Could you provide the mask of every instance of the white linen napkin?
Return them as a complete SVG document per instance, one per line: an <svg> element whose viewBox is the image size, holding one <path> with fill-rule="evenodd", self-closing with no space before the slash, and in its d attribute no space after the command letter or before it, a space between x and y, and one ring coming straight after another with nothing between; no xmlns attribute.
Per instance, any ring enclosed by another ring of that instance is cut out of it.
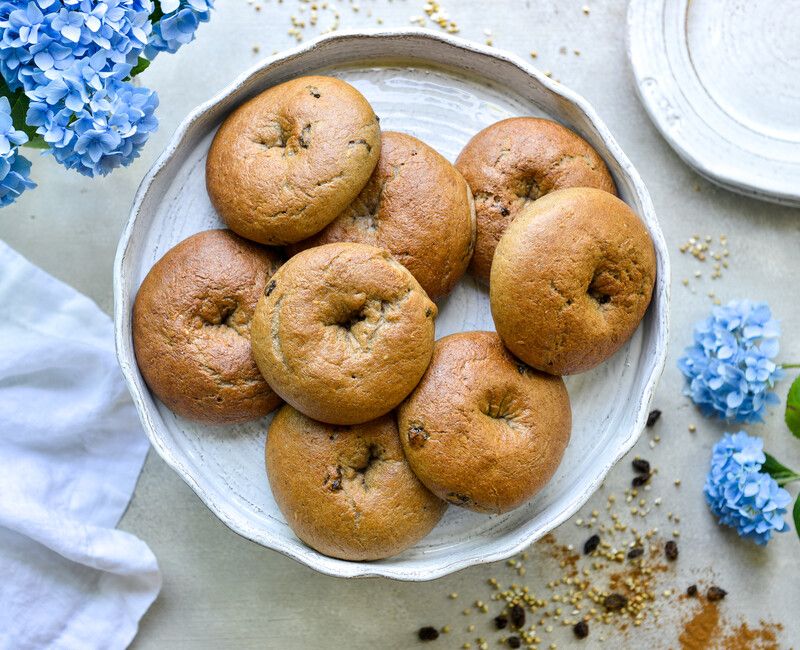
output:
<svg viewBox="0 0 800 650"><path fill-rule="evenodd" d="M0 474L0 649L51 648L77 650L124 648L133 640L141 617L159 593L161 578L155 557L145 543L130 534L114 529L128 504L149 447L115 359L112 321L91 300L45 273L0 241Z"/></svg>

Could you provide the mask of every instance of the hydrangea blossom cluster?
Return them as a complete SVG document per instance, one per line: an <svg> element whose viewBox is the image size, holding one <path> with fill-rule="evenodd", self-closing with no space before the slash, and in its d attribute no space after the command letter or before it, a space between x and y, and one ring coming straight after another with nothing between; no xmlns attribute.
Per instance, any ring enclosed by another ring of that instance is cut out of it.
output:
<svg viewBox="0 0 800 650"><path fill-rule="evenodd" d="M678 366L687 379L686 392L705 415L716 415L727 420L747 423L764 421L762 415L766 405L778 403L779 399L772 390L776 382L783 377L783 371L773 360L778 353L780 329L767 304L744 300L731 302L724 306L715 308L709 318L696 324L694 331L694 344L685 350L685 355L679 359Z"/></svg>
<svg viewBox="0 0 800 650"><path fill-rule="evenodd" d="M734 434L726 433L713 449L710 471L706 480L704 491L709 507L722 524L735 528L740 536L753 540L756 544L765 545L770 539L773 532L785 532L789 528L784 518L786 507L791 501L790 494L784 489L768 474L760 471L766 459L763 449L763 440L740 431Z"/></svg>
<svg viewBox="0 0 800 650"><path fill-rule="evenodd" d="M155 116L158 100L154 91L131 84L132 73L142 58L151 59L161 51L173 52L193 39L198 25L209 20L213 0L87 0L0 0L0 72L7 88L0 94L10 95L21 88L27 108L26 123L34 128L58 162L87 176L105 175L117 167L130 164L138 155L148 136L159 125Z"/></svg>
<svg viewBox="0 0 800 650"><path fill-rule="evenodd" d="M174 53L182 46L192 41L199 24L210 20L210 13L213 6L213 0L161 0L160 7L164 15L160 20L153 25L153 30L144 54L150 59L154 58L159 52L164 51Z"/></svg>
<svg viewBox="0 0 800 650"><path fill-rule="evenodd" d="M18 146L26 142L28 138L24 132L14 129L12 121L10 104L7 97L0 97L0 207L10 204L26 189L36 186L29 178L30 162L22 156L18 155Z"/></svg>

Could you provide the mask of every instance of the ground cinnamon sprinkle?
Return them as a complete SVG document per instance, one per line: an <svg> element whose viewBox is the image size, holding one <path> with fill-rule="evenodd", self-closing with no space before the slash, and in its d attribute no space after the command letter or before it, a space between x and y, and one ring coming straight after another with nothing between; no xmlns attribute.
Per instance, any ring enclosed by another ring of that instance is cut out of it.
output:
<svg viewBox="0 0 800 650"><path fill-rule="evenodd" d="M683 630L679 637L682 650L706 650L712 647L712 642L717 638L719 627L719 610L716 602L704 600L700 609L685 625Z"/></svg>
<svg viewBox="0 0 800 650"><path fill-rule="evenodd" d="M777 633L783 629L782 625L760 621L758 628L750 628L746 622L742 622L738 627L724 631L718 603L704 599L699 610L685 625L679 637L681 650L779 650L780 646L777 640Z"/></svg>
<svg viewBox="0 0 800 650"><path fill-rule="evenodd" d="M723 640L721 646L723 650L779 650L779 644L777 638L777 633L783 630L782 624L767 623L762 620L758 628L752 629L746 623L742 623L739 627L731 631Z"/></svg>

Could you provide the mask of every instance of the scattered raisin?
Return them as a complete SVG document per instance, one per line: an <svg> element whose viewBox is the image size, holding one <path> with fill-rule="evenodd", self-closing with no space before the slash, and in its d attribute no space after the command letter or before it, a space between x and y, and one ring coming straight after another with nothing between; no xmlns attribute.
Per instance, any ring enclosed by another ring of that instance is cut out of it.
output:
<svg viewBox="0 0 800 650"><path fill-rule="evenodd" d="M665 554L668 560L675 561L678 557L679 552L678 547L676 541L671 540L666 543L665 548Z"/></svg>
<svg viewBox="0 0 800 650"><path fill-rule="evenodd" d="M512 636L507 639L507 643L510 648L512 648L517 649L521 647L521 639L516 636Z"/></svg>
<svg viewBox="0 0 800 650"><path fill-rule="evenodd" d="M605 608L610 611L617 611L622 609L628 605L628 598L622 594L616 593L612 593L605 597L603 603Z"/></svg>
<svg viewBox="0 0 800 650"><path fill-rule="evenodd" d="M266 297L270 296L273 291L276 287L276 282L274 279L269 282L265 288L264 294Z"/></svg>
<svg viewBox="0 0 800 650"><path fill-rule="evenodd" d="M690 597L696 597L698 592L698 588L696 584L693 584L687 588L686 594Z"/></svg>
<svg viewBox="0 0 800 650"><path fill-rule="evenodd" d="M590 554L596 550L600 544L600 540L599 536L595 534L586 540L584 544L583 550L586 555Z"/></svg>
<svg viewBox="0 0 800 650"><path fill-rule="evenodd" d="M501 205L499 208L499 210L502 216L507 216L511 213L510 212L505 206Z"/></svg>
<svg viewBox="0 0 800 650"><path fill-rule="evenodd" d="M508 624L508 618L502 614L495 617L494 622L496 629L505 629Z"/></svg>
<svg viewBox="0 0 800 650"><path fill-rule="evenodd" d="M510 609L510 620L513 628L520 629L524 627L525 623L526 616L525 611L522 606L518 604L514 604Z"/></svg>
<svg viewBox="0 0 800 650"><path fill-rule="evenodd" d="M631 483L632 487L637 488L642 486L648 483L651 477L650 473L642 474L637 476L632 479Z"/></svg>
<svg viewBox="0 0 800 650"><path fill-rule="evenodd" d="M650 464L647 460L638 458L632 461L633 470L641 474L650 474Z"/></svg>
<svg viewBox="0 0 800 650"><path fill-rule="evenodd" d="M431 626L423 626L418 631L418 636L421 641L430 641L438 639L439 633L437 629Z"/></svg>
<svg viewBox="0 0 800 650"><path fill-rule="evenodd" d="M587 637L589 633L589 626L585 621L581 620L573 626L573 631L576 637L580 639L583 639Z"/></svg>
<svg viewBox="0 0 800 650"><path fill-rule="evenodd" d="M710 602L715 602L724 599L728 592L721 588L716 586L713 586L708 589L706 596Z"/></svg>
<svg viewBox="0 0 800 650"><path fill-rule="evenodd" d="M639 546L632 548L628 551L627 556L628 559L635 559L641 557L644 553L644 549Z"/></svg>
<svg viewBox="0 0 800 650"><path fill-rule="evenodd" d="M662 412L657 409L653 409L648 415L646 423L646 427L653 427L662 415Z"/></svg>

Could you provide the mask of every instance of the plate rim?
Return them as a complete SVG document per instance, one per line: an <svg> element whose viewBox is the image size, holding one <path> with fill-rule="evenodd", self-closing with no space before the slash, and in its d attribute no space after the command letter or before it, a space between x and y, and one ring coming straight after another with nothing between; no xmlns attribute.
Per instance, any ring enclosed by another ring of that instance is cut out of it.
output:
<svg viewBox="0 0 800 650"><path fill-rule="evenodd" d="M614 465L629 452L642 433L658 382L665 367L669 337L670 261L667 247L649 193L637 171L588 101L565 86L552 80L517 55L437 31L422 28L392 29L348 29L319 36L305 43L265 58L250 67L217 93L191 111L176 129L162 152L142 179L120 238L114 262L114 323L116 352L125 381L150 442L162 458L187 484L216 517L237 534L252 542L279 552L321 573L337 577L381 577L409 581L429 581L468 567L506 559L525 548L572 517L596 491ZM352 562L327 557L308 547L290 547L279 537L267 533L259 540L222 511L155 433L155 426L134 380L138 370L129 357L130 321L125 305L132 300L123 293L125 261L142 204L154 180L169 164L190 127L209 110L236 92L250 80L274 64L303 56L330 43L364 38L375 39L411 39L432 40L463 51L467 54L494 59L516 68L577 108L598 133L610 153L630 180L642 208L641 218L647 223L661 267L657 275L651 308L657 308L654 326L655 348L632 428L613 456L584 491L570 497L567 504L558 515L546 525L547 530L517 530L488 546L442 563L436 567L423 570L380 563Z"/></svg>
<svg viewBox="0 0 800 650"><path fill-rule="evenodd" d="M726 156L723 163L715 149L696 145L692 140L670 127L668 111L659 106L654 96L645 92L643 85L652 78L659 84L660 94L669 102L664 89L680 95L688 105L695 108L690 95L674 74L661 70L671 70L671 61L664 52L666 45L663 29L655 30L655 39L660 47L655 51L649 47L643 47L652 33L645 26L651 22L662 22L666 16L668 0L630 0L627 8L625 38L625 49L636 94L652 123L664 139L681 159L703 178L729 191L760 200L792 207L800 207L800 183L785 182L781 188L770 188L751 181L752 174L748 169L729 165L732 159ZM635 49L643 49L651 54L647 58L636 57ZM690 0L675 0L679 3L678 12L688 7ZM707 125L706 132L717 133L702 120L691 120L694 125L701 123ZM740 148L743 157L754 158L755 154ZM800 166L792 165L794 178L800 176ZM777 167L783 164L780 160L772 160Z"/></svg>

